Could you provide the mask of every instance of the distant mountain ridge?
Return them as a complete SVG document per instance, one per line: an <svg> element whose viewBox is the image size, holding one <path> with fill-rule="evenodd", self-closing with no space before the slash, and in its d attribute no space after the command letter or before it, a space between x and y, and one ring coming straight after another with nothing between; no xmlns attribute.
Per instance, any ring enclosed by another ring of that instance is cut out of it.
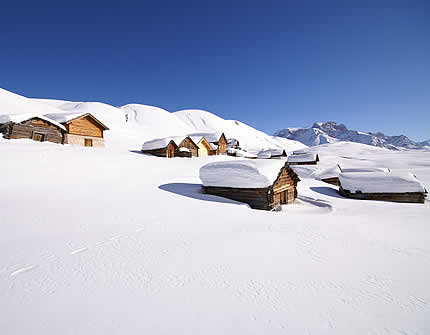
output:
<svg viewBox="0 0 430 335"><path fill-rule="evenodd" d="M392 136L388 136L380 132L373 133L371 132L363 132L349 129L343 124L339 124L333 121L323 123L321 122L316 122L309 128L285 128L275 132L274 136L282 137L298 141L308 146L314 146L322 144L331 143L342 141L347 141L365 144L394 150L407 149L426 149L430 150L430 140L419 142L413 141L404 135Z"/></svg>

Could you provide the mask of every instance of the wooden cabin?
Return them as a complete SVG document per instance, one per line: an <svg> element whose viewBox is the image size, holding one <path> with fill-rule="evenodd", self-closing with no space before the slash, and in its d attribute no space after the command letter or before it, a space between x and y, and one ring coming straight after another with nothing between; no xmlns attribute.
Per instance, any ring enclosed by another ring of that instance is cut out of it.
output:
<svg viewBox="0 0 430 335"><path fill-rule="evenodd" d="M205 137L201 136L189 136L194 143L198 146L198 152L197 156L200 157L202 157L209 156L212 149L211 145L210 144L206 139Z"/></svg>
<svg viewBox="0 0 430 335"><path fill-rule="evenodd" d="M395 202L406 203L424 203L427 195L427 190L412 173L373 172L354 172L346 173L344 172L339 175L339 192L342 196L355 199L368 200L375 200Z"/></svg>
<svg viewBox="0 0 430 335"><path fill-rule="evenodd" d="M208 152L209 155L227 155L227 151L228 143L227 139L224 133L218 134L220 133L194 133L189 135L189 137L204 137L209 144L211 148Z"/></svg>
<svg viewBox="0 0 430 335"><path fill-rule="evenodd" d="M298 154L290 155L287 159L288 164L293 165L315 165L319 162L319 158L318 154L312 153L306 153L304 154Z"/></svg>
<svg viewBox="0 0 430 335"><path fill-rule="evenodd" d="M148 141L143 144L141 152L144 153L154 155L154 156L170 158L179 157L183 155L188 157L188 154L181 154L177 145L174 138L163 138L161 139L157 139L150 141ZM184 152L184 150L181 151Z"/></svg>
<svg viewBox="0 0 430 335"><path fill-rule="evenodd" d="M297 197L297 184L300 180L297 174L283 161L245 160L235 161L217 162L207 164L200 169L200 178L203 183L202 189L204 193L223 197L249 204L251 208L265 210L272 210L278 208L279 206L292 203Z"/></svg>
<svg viewBox="0 0 430 335"><path fill-rule="evenodd" d="M104 147L104 137L103 135L104 131L110 129L89 113L82 114L70 113L59 113L57 114L48 114L47 117L51 118L62 124L66 129L64 140L64 144L69 144L90 147Z"/></svg>
<svg viewBox="0 0 430 335"><path fill-rule="evenodd" d="M51 119L44 116L37 116L29 114L20 114L16 115L2 115L0 118L0 133L2 133L5 139L32 139L36 141L42 142L46 141L61 144L63 143L66 130L64 126Z"/></svg>
<svg viewBox="0 0 430 335"><path fill-rule="evenodd" d="M187 151L185 150L180 151L184 153L188 151L191 153L191 157L198 157L199 155L199 146L190 138L192 137L186 136L178 145L179 149L184 148L188 149ZM185 156L183 157L189 157L187 156L189 155Z"/></svg>

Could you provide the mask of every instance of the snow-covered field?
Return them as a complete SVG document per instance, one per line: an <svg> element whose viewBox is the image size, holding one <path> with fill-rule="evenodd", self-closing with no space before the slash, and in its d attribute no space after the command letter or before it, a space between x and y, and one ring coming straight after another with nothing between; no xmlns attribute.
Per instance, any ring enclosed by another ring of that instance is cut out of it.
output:
<svg viewBox="0 0 430 335"><path fill-rule="evenodd" d="M353 200L340 197L333 186L311 178L319 172L314 169L327 169L339 163L343 167L387 167L397 171L412 171L430 191L430 153L414 151L396 152L353 143L338 143L306 149L319 154L321 162L317 167L295 167L301 176L298 204L284 206L281 212L257 211L237 202L200 193L199 169L204 163L235 158L221 157L163 159L117 148L84 148L25 140L13 141L0 140L0 176L0 334L343 334L430 334L430 204L402 204Z"/></svg>

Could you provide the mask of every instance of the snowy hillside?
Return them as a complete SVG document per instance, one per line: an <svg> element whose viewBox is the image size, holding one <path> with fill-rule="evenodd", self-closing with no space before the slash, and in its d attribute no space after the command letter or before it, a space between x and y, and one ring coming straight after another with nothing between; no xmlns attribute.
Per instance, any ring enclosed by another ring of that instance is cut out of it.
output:
<svg viewBox="0 0 430 335"><path fill-rule="evenodd" d="M1 184L0 247L0 334L7 334L213 334L430 334L430 239L430 204L404 204L346 199L337 195L335 187L312 178L316 170L340 165L351 167L387 167L400 172L412 171L430 190L430 152L394 151L350 142L342 142L305 149L310 152L317 149L321 160L318 166L296 167L300 175L297 203L285 206L281 212L254 211L241 203L200 193L199 171L203 164L237 158L216 156L188 159L164 159L112 148L90 148L34 142L30 140L10 141L0 139L0 155L8 160L0 165Z"/></svg>
<svg viewBox="0 0 430 335"><path fill-rule="evenodd" d="M404 135L394 136L387 136L382 133L367 133L354 130L349 130L345 125L334 122L328 122L324 123L316 123L310 128L287 128L277 131L274 135L298 141L309 146L313 146L341 141L347 141L359 143L396 150L403 149L426 149L430 150L430 141L418 142L414 142Z"/></svg>
<svg viewBox="0 0 430 335"><path fill-rule="evenodd" d="M241 122L234 120L225 120L209 112L195 109L190 110L182 110L174 113L177 117L190 127L194 129L194 132L224 132L228 138L236 138L240 143L241 147L251 152L257 152L263 149L274 148L283 148L287 151L292 151L307 147L299 142L274 136L270 136L263 132L257 130Z"/></svg>

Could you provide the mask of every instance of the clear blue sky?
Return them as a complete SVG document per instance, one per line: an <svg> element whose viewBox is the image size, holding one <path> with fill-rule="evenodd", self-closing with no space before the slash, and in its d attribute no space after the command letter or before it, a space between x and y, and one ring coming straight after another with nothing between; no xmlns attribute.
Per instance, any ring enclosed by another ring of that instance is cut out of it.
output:
<svg viewBox="0 0 430 335"><path fill-rule="evenodd" d="M223 1L114 1L92 1L46 2L42 1L2 3L0 10L0 86L26 96L55 98L78 101L100 101L117 106L129 103L142 103L162 107L170 111L187 108L206 109L224 118L237 119L269 133L281 128L292 126L308 126L317 121L332 120L345 123L348 127L366 131L380 130L390 134L405 134L416 140L430 139L430 1L329 1Z"/></svg>

